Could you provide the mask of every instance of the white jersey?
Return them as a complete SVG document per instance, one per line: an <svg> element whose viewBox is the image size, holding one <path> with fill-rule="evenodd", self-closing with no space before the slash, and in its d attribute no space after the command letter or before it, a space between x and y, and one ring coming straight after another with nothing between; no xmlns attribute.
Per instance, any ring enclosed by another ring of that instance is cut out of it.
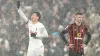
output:
<svg viewBox="0 0 100 56"><path fill-rule="evenodd" d="M35 24L31 23L33 22L29 20L28 24L29 32L29 45L31 46L32 44L32 49L34 44L34 48L36 48L40 46L43 46L42 39L44 37L48 37L47 31L46 30L43 24L39 22ZM31 33L36 33L34 32L38 33L36 34L36 38L32 37L31 38ZM30 46L30 48L31 48L31 47Z"/></svg>

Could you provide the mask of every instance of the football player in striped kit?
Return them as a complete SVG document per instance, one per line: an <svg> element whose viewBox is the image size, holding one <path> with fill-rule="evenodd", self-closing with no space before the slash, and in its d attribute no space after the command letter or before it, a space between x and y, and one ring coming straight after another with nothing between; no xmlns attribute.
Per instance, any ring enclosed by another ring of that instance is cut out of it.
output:
<svg viewBox="0 0 100 56"><path fill-rule="evenodd" d="M71 24L70 24L60 33L61 37L65 43L69 46L69 56L84 56L84 46L86 46L90 40L91 38L91 36L88 30L88 29L85 24L82 23L83 15L82 13L78 12L76 13L75 22ZM65 33L69 33L70 39L69 37L69 41L65 38L64 34L67 34ZM85 33L87 36L87 38L85 42L83 42L84 40Z"/></svg>
<svg viewBox="0 0 100 56"><path fill-rule="evenodd" d="M42 23L39 22L39 20L41 17L40 13L38 12L34 12L31 17L31 20L28 19L24 14L20 8L20 2L19 1L17 2L18 12L19 14L27 24L28 25L29 33L29 44L27 54L27 56L44 56L44 46L42 42L42 38L44 37L48 37L48 35L47 31Z"/></svg>

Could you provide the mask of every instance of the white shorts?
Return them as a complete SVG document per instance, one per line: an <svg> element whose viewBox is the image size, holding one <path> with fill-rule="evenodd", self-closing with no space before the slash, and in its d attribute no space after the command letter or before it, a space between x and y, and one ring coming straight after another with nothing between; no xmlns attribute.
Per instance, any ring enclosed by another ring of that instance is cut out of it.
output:
<svg viewBox="0 0 100 56"><path fill-rule="evenodd" d="M34 48L32 48L28 47L28 49L27 56L44 56L44 46L41 46L37 48L32 47Z"/></svg>

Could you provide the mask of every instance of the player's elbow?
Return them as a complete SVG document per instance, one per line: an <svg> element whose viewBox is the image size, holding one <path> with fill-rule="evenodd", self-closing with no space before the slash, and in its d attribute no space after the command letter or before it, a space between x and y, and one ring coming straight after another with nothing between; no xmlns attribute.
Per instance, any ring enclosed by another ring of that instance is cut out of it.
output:
<svg viewBox="0 0 100 56"><path fill-rule="evenodd" d="M45 33L40 36L43 38L47 38L48 37L48 33Z"/></svg>
<svg viewBox="0 0 100 56"><path fill-rule="evenodd" d="M48 33L44 35L46 36L44 37L48 37Z"/></svg>
<svg viewBox="0 0 100 56"><path fill-rule="evenodd" d="M63 36L64 35L63 32L64 31L60 32L60 36Z"/></svg>
<svg viewBox="0 0 100 56"><path fill-rule="evenodd" d="M21 13L21 9L19 9L17 10L19 14Z"/></svg>
<svg viewBox="0 0 100 56"><path fill-rule="evenodd" d="M46 31L44 31L43 35L45 36L43 37L48 37L48 32Z"/></svg>

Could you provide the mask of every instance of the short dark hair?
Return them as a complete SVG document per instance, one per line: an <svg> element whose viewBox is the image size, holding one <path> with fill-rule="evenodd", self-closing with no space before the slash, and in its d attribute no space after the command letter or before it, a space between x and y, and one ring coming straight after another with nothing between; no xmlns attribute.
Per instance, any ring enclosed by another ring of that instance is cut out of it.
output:
<svg viewBox="0 0 100 56"><path fill-rule="evenodd" d="M77 12L76 15L83 15L83 13L79 12Z"/></svg>
<svg viewBox="0 0 100 56"><path fill-rule="evenodd" d="M41 14L39 12L33 12L37 14L36 15L39 17L38 21L41 17Z"/></svg>

